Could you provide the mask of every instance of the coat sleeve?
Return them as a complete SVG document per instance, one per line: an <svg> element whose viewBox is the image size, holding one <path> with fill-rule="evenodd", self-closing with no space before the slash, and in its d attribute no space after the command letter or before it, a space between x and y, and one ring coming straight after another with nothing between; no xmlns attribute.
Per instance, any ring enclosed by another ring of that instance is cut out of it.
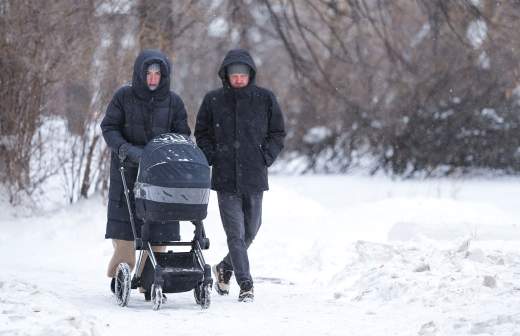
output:
<svg viewBox="0 0 520 336"><path fill-rule="evenodd" d="M206 95L203 100L198 112L196 122L195 130L194 134L196 139L197 144L201 149L204 153L210 165L214 164L213 163L213 159L215 151L215 142L212 119L212 115L210 109L209 97Z"/></svg>
<svg viewBox="0 0 520 336"><path fill-rule="evenodd" d="M170 129L171 132L183 134L189 137L191 134L191 130L188 124L187 119L187 114L184 103L181 98L177 95L173 93L173 118L172 123Z"/></svg>
<svg viewBox="0 0 520 336"><path fill-rule="evenodd" d="M286 135L283 115L276 98L274 94L270 92L269 96L268 127L267 135L264 144L262 144L262 148L266 165L269 166L274 162L284 146L284 139Z"/></svg>
<svg viewBox="0 0 520 336"><path fill-rule="evenodd" d="M125 117L123 105L124 88L117 90L108 106L104 117L101 123L102 134L109 148L114 152L119 155L119 150L122 145L127 148L131 146L125 138L123 137L122 132L125 122Z"/></svg>

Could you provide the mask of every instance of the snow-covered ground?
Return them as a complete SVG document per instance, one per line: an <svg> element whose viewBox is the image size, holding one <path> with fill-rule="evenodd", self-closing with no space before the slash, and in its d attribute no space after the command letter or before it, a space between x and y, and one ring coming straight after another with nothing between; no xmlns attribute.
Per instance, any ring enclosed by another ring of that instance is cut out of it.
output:
<svg viewBox="0 0 520 336"><path fill-rule="evenodd" d="M0 217L0 335L201 335L481 335L520 336L520 178L496 178L489 180L461 180L395 181L379 177L373 178L350 176L271 176L271 190L264 195L264 212L262 228L250 251L252 270L255 280L255 303L237 303L238 286L233 282L230 296L219 297L213 291L211 308L202 311L194 302L192 293L169 294L167 303L158 311L152 311L151 304L134 290L127 308L118 307L110 294L105 270L111 251L111 243L104 240L105 204L100 196L66 208L23 216L20 209L9 208L3 202ZM225 238L219 219L215 197L212 193L205 227L212 244L204 256L211 265L219 260L226 251ZM184 239L191 239L191 224L182 225Z"/></svg>

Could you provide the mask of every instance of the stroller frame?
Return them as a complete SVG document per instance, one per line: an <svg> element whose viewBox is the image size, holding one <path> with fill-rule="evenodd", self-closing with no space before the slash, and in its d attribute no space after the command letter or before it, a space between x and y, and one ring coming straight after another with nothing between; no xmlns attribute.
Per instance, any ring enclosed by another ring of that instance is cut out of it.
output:
<svg viewBox="0 0 520 336"><path fill-rule="evenodd" d="M191 221L195 226L194 237L191 242L183 241L151 242L147 239L143 239L144 233L149 229L150 223L145 219L140 238L138 237L134 215L134 209L130 200L130 191L128 188L125 176L125 168L121 162L120 169L126 202L128 208L131 227L134 238L134 244L135 250L139 250L139 254L136 265L134 275L130 278L131 273L129 265L125 263L119 264L116 272L115 293L117 303L121 306L127 305L131 289L136 289L144 283L141 278L145 271L147 265L143 268L142 273L138 275L138 273L144 258L144 251L146 251L153 269L153 283L150 291L145 292L145 300L151 300L153 304L153 309L158 310L162 304L166 302L166 298L163 294L163 290L165 283L165 277L176 271L169 267L162 267L155 254L162 255L166 258L176 255L182 255L185 259L191 257L186 254L194 255L198 269L184 269L177 272L181 272L186 276L197 277L200 279L195 287L183 285L176 290L164 292L182 292L194 289L195 302L205 309L209 308L210 302L210 293L213 283L211 276L211 268L205 261L202 253L202 249L209 249L209 240L205 235L203 224L202 220L195 220ZM191 246L190 252L186 253L172 253L172 250L167 253L154 252L152 246Z"/></svg>

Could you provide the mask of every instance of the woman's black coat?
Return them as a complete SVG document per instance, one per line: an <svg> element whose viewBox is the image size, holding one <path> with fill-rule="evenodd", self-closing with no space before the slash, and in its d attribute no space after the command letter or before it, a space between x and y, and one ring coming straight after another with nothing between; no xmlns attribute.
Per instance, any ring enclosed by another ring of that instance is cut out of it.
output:
<svg viewBox="0 0 520 336"><path fill-rule="evenodd" d="M111 161L107 228L105 238L133 240L128 211L124 194L122 180L119 170L122 160L126 170L125 175L129 190L132 190L136 179L140 154L144 145L154 137L162 133L173 132L190 135L191 131L187 123L187 117L184 104L180 97L170 90L170 83L171 65L166 56L157 50L144 50L136 59L133 72L132 85L123 86L116 91L107 109L106 114L101 124L103 136L111 151ZM154 91L149 90L146 81L146 68L153 63L159 63L161 68L161 78L158 88Z"/></svg>
<svg viewBox="0 0 520 336"><path fill-rule="evenodd" d="M206 94L198 112L195 130L195 135L198 145L203 151L212 167L212 189L219 191L238 193L250 193L268 190L267 169L274 161L282 149L285 135L284 122L282 114L274 94L268 90L255 85L256 67L253 60L247 51L239 48L228 52L219 70L219 75L223 83L223 88L212 91ZM236 89L231 87L227 78L227 67L233 63L245 63L251 68L249 85L243 88Z"/></svg>

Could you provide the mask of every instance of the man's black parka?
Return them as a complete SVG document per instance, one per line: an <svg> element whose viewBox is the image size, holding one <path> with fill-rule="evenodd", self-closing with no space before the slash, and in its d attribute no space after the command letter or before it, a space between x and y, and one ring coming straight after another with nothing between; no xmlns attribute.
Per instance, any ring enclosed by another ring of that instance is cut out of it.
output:
<svg viewBox="0 0 520 336"><path fill-rule="evenodd" d="M195 130L195 135L198 145L203 151L212 167L212 190L239 193L253 193L268 190L267 168L272 164L282 149L285 135L284 122L282 114L274 94L268 90L255 85L256 67L252 58L246 50L240 49L235 49L228 52L223 61L218 73L224 87L213 91L206 94L198 112ZM228 80L227 67L233 63L246 63L250 68L249 84L243 88L232 88Z"/></svg>
<svg viewBox="0 0 520 336"><path fill-rule="evenodd" d="M138 162L143 146L155 136L169 132L173 132L190 135L191 131L188 125L186 111L183 102L179 96L170 90L170 84L171 64L165 55L157 50L144 50L137 58L134 65L132 84L124 86L116 91L107 109L106 114L101 124L102 134L111 151L111 161L108 212L108 218L105 238L128 240L133 240L128 211L123 190L123 185L119 170L122 159L126 170L125 175L129 190L132 190L137 176ZM160 63L161 79L157 90L151 91L146 82L146 70L151 63Z"/></svg>

